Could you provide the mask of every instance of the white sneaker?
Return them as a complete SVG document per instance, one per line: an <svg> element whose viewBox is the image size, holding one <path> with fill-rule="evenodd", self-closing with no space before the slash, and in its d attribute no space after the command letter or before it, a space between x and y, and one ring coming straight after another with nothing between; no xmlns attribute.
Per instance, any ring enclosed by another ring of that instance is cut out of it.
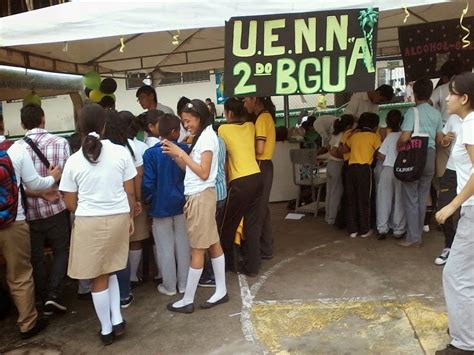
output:
<svg viewBox="0 0 474 355"><path fill-rule="evenodd" d="M352 233L348 236L351 238L356 238L358 234L357 231L356 233Z"/></svg>
<svg viewBox="0 0 474 355"><path fill-rule="evenodd" d="M428 225L424 225L423 228L423 232L430 232L430 226Z"/></svg>
<svg viewBox="0 0 474 355"><path fill-rule="evenodd" d="M368 231L368 232L359 236L362 238L366 238L373 234L373 230L372 229Z"/></svg>
<svg viewBox="0 0 474 355"><path fill-rule="evenodd" d="M435 264L438 265L443 265L446 263L450 253L450 248L444 248L441 254L435 260Z"/></svg>
<svg viewBox="0 0 474 355"><path fill-rule="evenodd" d="M159 284L157 287L158 292L162 293L163 294L168 296L172 296L176 295L176 291L169 291L162 285L164 284Z"/></svg>

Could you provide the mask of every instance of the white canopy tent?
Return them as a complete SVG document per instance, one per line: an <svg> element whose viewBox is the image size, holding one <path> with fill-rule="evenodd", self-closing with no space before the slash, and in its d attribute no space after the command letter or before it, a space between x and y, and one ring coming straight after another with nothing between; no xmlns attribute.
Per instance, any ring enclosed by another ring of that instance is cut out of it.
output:
<svg viewBox="0 0 474 355"><path fill-rule="evenodd" d="M145 1L77 0L70 3L45 8L0 19L0 64L4 64L49 71L80 74L94 69L102 73L147 72L181 72L222 68L224 64L224 21L233 16L248 16L266 14L289 13L351 8L379 7L381 12L378 27L378 56L399 54L397 28L401 26L455 18L459 18L465 5L465 1L427 0L381 0L377 1L349 0L334 2L320 0L314 1L299 1L277 0L257 2L253 0L222 0L218 2L191 0ZM402 4L407 6L410 15L404 24L405 12ZM120 52L122 36L125 47ZM468 16L472 15L472 8Z"/></svg>

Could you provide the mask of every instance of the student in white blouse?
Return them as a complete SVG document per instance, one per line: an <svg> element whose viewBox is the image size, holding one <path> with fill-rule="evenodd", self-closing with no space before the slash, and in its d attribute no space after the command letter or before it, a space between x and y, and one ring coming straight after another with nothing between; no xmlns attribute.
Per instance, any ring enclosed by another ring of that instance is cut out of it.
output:
<svg viewBox="0 0 474 355"><path fill-rule="evenodd" d="M458 195L446 206L436 214L437 221L442 224L461 206L461 215L454 240L451 249L449 258L443 271L443 284L448 313L449 330L452 340L445 350L437 351L435 354L474 353L474 333L473 329L474 311L474 238L473 230L474 226L474 101L474 73L464 73L454 77L449 84L450 93L447 98L449 113L459 115L463 120L461 132L454 145L452 152L457 174L457 187Z"/></svg>
<svg viewBox="0 0 474 355"><path fill-rule="evenodd" d="M108 140L101 140L106 120L105 110L95 103L84 107L80 115L80 125L83 136L82 148L72 155L66 163L59 188L63 193L67 208L76 214L71 237L70 257L67 276L77 279L92 279L92 296L95 309L101 324L101 339L104 345L112 344L115 336L121 336L125 331L125 323L121 316L119 286L115 272L124 269L127 264L129 245L129 236L134 233L133 214L135 201L133 180L137 173L130 154L125 147L113 144Z"/></svg>

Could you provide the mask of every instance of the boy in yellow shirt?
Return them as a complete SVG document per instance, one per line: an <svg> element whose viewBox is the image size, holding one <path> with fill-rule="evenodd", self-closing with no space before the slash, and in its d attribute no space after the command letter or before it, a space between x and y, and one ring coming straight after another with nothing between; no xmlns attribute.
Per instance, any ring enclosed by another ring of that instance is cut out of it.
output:
<svg viewBox="0 0 474 355"><path fill-rule="evenodd" d="M374 183L372 164L376 153L381 144L381 140L379 135L375 133L378 127L379 122L379 118L377 114L366 112L360 116L357 129L348 138L344 148L344 152L350 152L349 164L347 176L347 188L348 207L347 224L351 239L359 235L364 238L369 236L372 232L370 229L373 211L372 204L372 198Z"/></svg>

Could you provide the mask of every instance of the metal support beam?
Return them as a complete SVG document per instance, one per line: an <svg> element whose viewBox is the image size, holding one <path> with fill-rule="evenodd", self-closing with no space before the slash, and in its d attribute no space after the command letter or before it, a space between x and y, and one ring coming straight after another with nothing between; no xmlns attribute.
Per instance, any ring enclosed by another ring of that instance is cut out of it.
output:
<svg viewBox="0 0 474 355"><path fill-rule="evenodd" d="M287 95L285 95L283 99L284 101L284 111L285 123L285 127L288 128L290 127L290 119L289 102L289 96Z"/></svg>

